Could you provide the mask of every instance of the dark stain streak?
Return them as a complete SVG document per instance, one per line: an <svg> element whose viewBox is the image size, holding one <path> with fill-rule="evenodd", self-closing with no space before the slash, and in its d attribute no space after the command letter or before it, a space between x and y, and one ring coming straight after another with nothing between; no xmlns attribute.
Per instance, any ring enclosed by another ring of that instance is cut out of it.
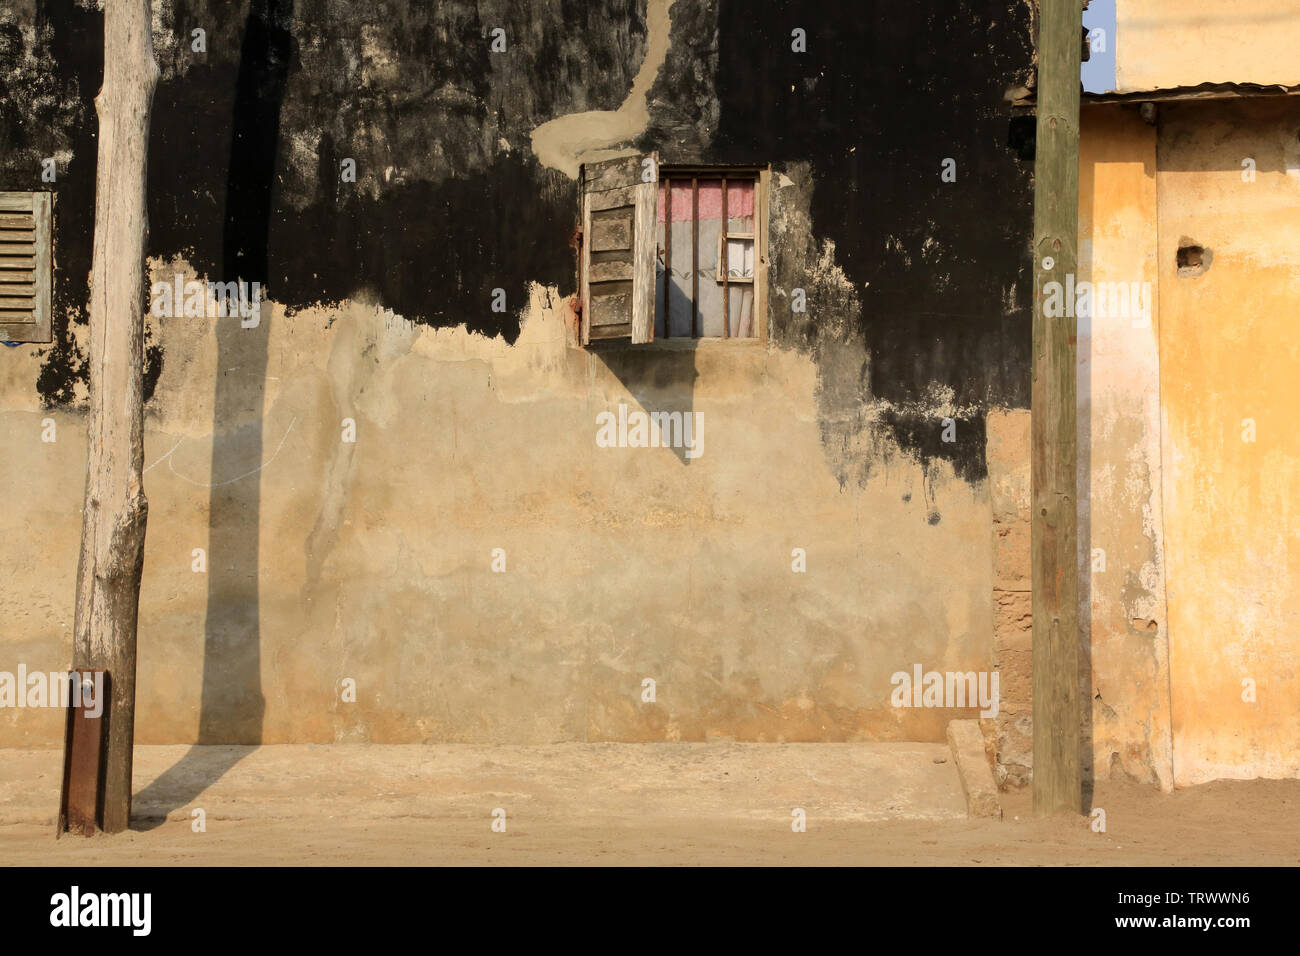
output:
<svg viewBox="0 0 1300 956"><path fill-rule="evenodd" d="M573 292L573 259L563 240L576 223L577 184L540 166L527 151L531 129L550 118L579 110L618 108L645 53L645 0L612 0L596 5L570 0L455 0L427 6L389 0L361 6L304 0L289 18L248 17L250 4L179 0L173 4L176 43L157 47L163 75L153 102L148 176L149 254L166 259L183 255L203 277L257 280L290 311L352 299L371 301L424 325L451 326L516 341L530 281ZM68 406L87 379L86 359L73 340L71 326L85 323L93 227L96 122L93 103L102 71L102 15L71 0L43 0L36 5L36 49L27 51L16 15L0 13L0 174L6 188L39 188L39 159L67 149L74 157L57 182L55 340L45 356L36 387L48 406ZM152 395L163 365L160 345L146 354L146 394ZM488 31L498 25L507 31L509 53L493 56L487 48ZM208 31L208 53L192 54L188 30L198 22ZM345 157L357 160L358 183L340 183L338 162ZM263 117L258 104L275 101L276 86L284 88L283 109ZM231 116L245 117L238 135L254 140L233 151ZM507 312L490 310L494 289L505 289ZM251 48L262 60L241 72L239 59ZM302 142L313 143L318 155L304 168ZM24 66L30 53L42 69Z"/></svg>
<svg viewBox="0 0 1300 956"><path fill-rule="evenodd" d="M942 440L944 428L940 418L929 414L908 413L889 410L881 414L881 422L897 442L901 449L924 463L946 461L951 463L956 474L969 483L987 478L986 441L986 420L984 414L954 419L956 441L946 442Z"/></svg>
<svg viewBox="0 0 1300 956"><path fill-rule="evenodd" d="M56 277L54 289L51 345L36 352L43 360L35 385L45 408L64 407L75 403L77 386L89 382L86 356L74 339L73 326L85 325L91 263L95 183L97 118L93 102L102 78L102 13L82 9L72 0L37 0L33 25L35 42L29 49L11 11L0 11L0 182L6 190L48 190L54 193L54 254ZM67 150L72 160L58 166L56 183L41 182L41 160Z"/></svg>
<svg viewBox="0 0 1300 956"><path fill-rule="evenodd" d="M175 43L161 53L164 76L155 96L149 158L150 255L185 257L201 275L259 281L290 312L352 299L389 309L414 322L517 340L530 282L573 293L577 184L536 163L528 136L539 123L577 110L618 108L646 52L645 1L455 0L426 6L390 0L343 8L327 0L305 0L281 20L248 19L249 3L174 2ZM1032 189L1024 121L1013 122L1001 95L1033 66L1028 5L969 0L961 17L933 17L881 0L787 0L763 17L738 0L673 4L669 55L648 96L650 123L638 146L657 149L671 162L768 162L800 175L787 233L773 232L770 324L775 344L805 351L818 363L822 438L844 462L836 473L842 487L868 480L879 443L860 439L878 432L926 464L947 460L966 482L984 479L984 413L991 406L1028 407ZM56 186L56 342L46 351L37 386L46 405L69 405L87 367L70 331L84 321L93 228L96 93L101 69L102 16L69 0L37 2L36 49L28 51L13 13L0 14L0 168L8 188L36 188L40 156L72 152ZM875 400L893 409L924 409L936 393L973 412L958 423L958 442L942 443L938 421L920 411L861 414ZM809 312L791 313L787 290L814 285L808 271L828 241L848 283L809 288ZM164 363L160 346L147 345L146 390L152 396ZM208 28L209 53L191 54L188 31L193 22ZM509 53L490 54L486 36L497 25L507 30ZM790 51L791 23L808 30L808 53ZM340 182L340 162L356 159L358 182ZM38 109L20 90L35 86L51 93ZM957 183L941 182L941 163L957 160ZM506 313L490 309L495 289L506 291ZM260 103L281 101L274 115L258 113ZM48 68L32 76L28 54Z"/></svg>
<svg viewBox="0 0 1300 956"><path fill-rule="evenodd" d="M822 0L788 0L777 16L754 17L747 3L720 0L717 83L721 123L707 154L714 161L809 162L814 183L810 211L814 235L834 242L836 261L857 293L858 310L848 301L828 303L833 313L795 315L773 295L770 332L777 342L808 350L823 369L833 370L842 341L862 345L870 363L870 382L860 400L881 399L897 407L924 405L937 386L950 393L956 407L980 409L979 419L958 423L958 443L941 443L937 421L890 413L884 421L899 444L925 461L948 459L968 482L985 477L983 411L993 404L1028 407L1031 311L1025 306L1006 313L1002 290L1015 288L1017 303L1030 302L1031 276L1027 268L1032 229L1031 172L1008 142L1009 113L1001 106L1007 83L1028 73L1033 57L1027 6L982 0L965 4L963 16L931 20L880 0L839 3ZM810 284L797 255L771 281L786 289ZM808 29L808 53L791 53L789 32L793 23ZM957 183L941 182L941 162L949 156L957 160ZM833 411L839 419L852 396L844 394Z"/></svg>

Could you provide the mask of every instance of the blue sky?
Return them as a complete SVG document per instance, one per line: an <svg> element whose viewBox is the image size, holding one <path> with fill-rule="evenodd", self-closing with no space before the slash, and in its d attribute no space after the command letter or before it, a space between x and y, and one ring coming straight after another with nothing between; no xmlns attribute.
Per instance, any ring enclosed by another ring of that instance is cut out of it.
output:
<svg viewBox="0 0 1300 956"><path fill-rule="evenodd" d="M1082 64L1082 77L1084 88L1087 92L1105 92L1115 89L1116 0L1093 0L1083 15L1083 23L1089 30L1100 29L1104 32L1104 52L1099 49L1102 37L1095 39L1092 45L1091 60Z"/></svg>

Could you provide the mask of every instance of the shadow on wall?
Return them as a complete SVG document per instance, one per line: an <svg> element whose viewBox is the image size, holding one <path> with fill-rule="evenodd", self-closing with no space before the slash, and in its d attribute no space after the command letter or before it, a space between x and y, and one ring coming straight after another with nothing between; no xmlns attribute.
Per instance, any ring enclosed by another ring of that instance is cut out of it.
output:
<svg viewBox="0 0 1300 956"><path fill-rule="evenodd" d="M588 349L620 382L630 398L628 413L640 411L650 415L661 413L669 416L673 424L661 429L657 424L650 429L650 435L670 444L661 452L675 455L683 465L690 465L696 455L691 453L692 446L702 449L703 436L698 427L694 409L694 388L699 375L696 362L696 353L701 339L668 339L675 344L669 348L662 345L620 346L594 344ZM690 310L690 297L681 297L678 289L672 288L671 294L683 300L675 304L673 312ZM618 417L618 399L608 408L600 408Z"/></svg>
<svg viewBox="0 0 1300 956"><path fill-rule="evenodd" d="M702 435L697 434L693 404L694 387L698 376L695 355L699 340L683 341L682 347L669 349L656 346L643 346L616 348L594 348L590 350L627 390L630 401L620 399L611 403L613 407L598 409L618 415L618 401L627 401L629 414L638 411L652 415L663 413L670 416L680 415L682 423L690 421L691 434L687 436L676 424L662 432L663 442L672 444L661 451L676 456L683 465L690 465L694 455L688 454L692 442L702 441ZM661 435L656 425L650 435Z"/></svg>
<svg viewBox="0 0 1300 956"><path fill-rule="evenodd" d="M270 315L262 315L257 326L243 329L239 316L217 320L218 358L215 391L209 513L209 577L199 732L196 747L137 796L140 803L161 803L164 812L139 827L147 830L162 823L168 810L186 806L250 751L248 747L229 747L221 760L198 759L198 747L215 744L260 745L265 704L261 689L259 599L260 464L263 457L263 409ZM293 0L253 0L246 23L235 99L223 239L222 280L268 285L268 242L281 111L294 45L292 31Z"/></svg>

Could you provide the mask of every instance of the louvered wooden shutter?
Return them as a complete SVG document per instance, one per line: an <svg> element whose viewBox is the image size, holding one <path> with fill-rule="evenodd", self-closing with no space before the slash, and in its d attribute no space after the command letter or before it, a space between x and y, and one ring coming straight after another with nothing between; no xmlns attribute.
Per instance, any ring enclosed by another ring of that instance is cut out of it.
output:
<svg viewBox="0 0 1300 956"><path fill-rule="evenodd" d="M583 230L582 261L582 340L584 345L599 341L645 343L653 341L654 329L658 155L654 153L582 165Z"/></svg>
<svg viewBox="0 0 1300 956"><path fill-rule="evenodd" d="M0 192L0 341L46 343L51 342L52 241L51 224L51 194L47 192Z"/></svg>

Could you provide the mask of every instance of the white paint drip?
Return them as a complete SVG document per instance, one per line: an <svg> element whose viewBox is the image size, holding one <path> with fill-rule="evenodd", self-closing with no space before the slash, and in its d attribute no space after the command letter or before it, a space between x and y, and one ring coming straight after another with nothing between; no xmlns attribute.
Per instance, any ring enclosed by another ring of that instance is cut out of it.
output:
<svg viewBox="0 0 1300 956"><path fill-rule="evenodd" d="M576 179L582 162L633 154L634 150L618 147L629 142L644 131L650 120L645 98L665 61L670 43L669 37L671 22L668 12L671 0L649 0L647 7L647 54L633 82L631 91L617 111L587 111L565 115L539 125L531 134L532 151L544 166L561 171L571 179Z"/></svg>

